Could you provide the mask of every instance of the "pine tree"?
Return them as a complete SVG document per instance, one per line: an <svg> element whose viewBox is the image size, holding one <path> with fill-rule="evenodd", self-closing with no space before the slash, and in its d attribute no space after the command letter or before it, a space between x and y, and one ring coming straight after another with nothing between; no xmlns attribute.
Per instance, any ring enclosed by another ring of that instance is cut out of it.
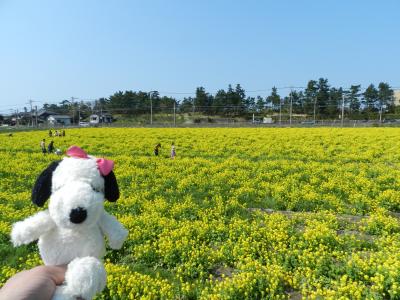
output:
<svg viewBox="0 0 400 300"><path fill-rule="evenodd" d="M351 114L358 113L360 110L361 105L360 100L361 93L360 95L361 86L359 85L352 85L350 88L348 95L350 112Z"/></svg>
<svg viewBox="0 0 400 300"><path fill-rule="evenodd" d="M376 111L377 109L378 96L378 92L373 84L370 84L367 88L363 94L363 101L365 106L365 110L368 112Z"/></svg>
<svg viewBox="0 0 400 300"><path fill-rule="evenodd" d="M270 96L267 97L267 102L270 103L271 103L273 110L278 111L279 111L281 103L281 99L278 93L277 92L277 88L273 86Z"/></svg>
<svg viewBox="0 0 400 300"><path fill-rule="evenodd" d="M378 107L381 112L385 110L392 111L394 110L394 92L390 87L388 83L381 82L378 86Z"/></svg>
<svg viewBox="0 0 400 300"><path fill-rule="evenodd" d="M317 92L318 88L317 86L317 82L313 80L310 80L307 84L307 86L304 93L305 95L303 103L304 111L304 112L310 115L313 115L317 105Z"/></svg>

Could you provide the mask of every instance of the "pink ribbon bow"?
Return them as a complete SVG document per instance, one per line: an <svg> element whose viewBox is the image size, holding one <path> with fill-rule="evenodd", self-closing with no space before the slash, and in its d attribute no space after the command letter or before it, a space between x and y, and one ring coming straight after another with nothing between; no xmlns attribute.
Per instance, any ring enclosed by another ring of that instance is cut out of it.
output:
<svg viewBox="0 0 400 300"><path fill-rule="evenodd" d="M105 176L109 174L113 169L114 165L114 163L112 160L108 160L103 158L98 158L96 161L99 170L101 174L101 175ZM77 146L71 146L66 152L67 155L71 157L79 158L88 159L89 157L85 151L79 147Z"/></svg>

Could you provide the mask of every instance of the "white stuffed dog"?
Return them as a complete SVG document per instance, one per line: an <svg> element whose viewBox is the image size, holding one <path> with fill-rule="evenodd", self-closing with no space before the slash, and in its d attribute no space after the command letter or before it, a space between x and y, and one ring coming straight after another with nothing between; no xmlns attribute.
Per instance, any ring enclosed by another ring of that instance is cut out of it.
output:
<svg viewBox="0 0 400 300"><path fill-rule="evenodd" d="M40 212L24 220L13 225L11 236L14 246L29 243L37 239L41 257L45 265L55 265L68 264L64 284L56 288L53 299L75 299L79 297L87 300L91 299L98 293L102 291L106 284L106 273L101 259L105 253L105 245L104 236L108 237L108 242L111 248L120 249L129 232L116 219L104 210L104 198L114 203L119 197L119 190L115 175L112 171L114 163L110 160L95 158L86 154L83 150L76 146L71 146L67 152L68 156L59 161L52 162L39 176L32 190L32 202L41 208L49 197L50 199L48 209Z"/></svg>

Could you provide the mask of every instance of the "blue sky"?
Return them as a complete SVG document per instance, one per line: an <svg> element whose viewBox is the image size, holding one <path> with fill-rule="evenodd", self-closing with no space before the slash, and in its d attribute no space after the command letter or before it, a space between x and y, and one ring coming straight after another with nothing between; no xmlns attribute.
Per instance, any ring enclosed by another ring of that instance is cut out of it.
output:
<svg viewBox="0 0 400 300"><path fill-rule="evenodd" d="M364 87L384 81L396 87L400 86L400 1L336 0L227 1L223 0L184 1L170 0L149 1L39 0L34 1L14 0L0 0L0 113L7 113L11 108L22 108L29 99L34 99L39 107L45 102L55 103L73 96L84 100L108 96L119 90L159 90L162 95L172 95L180 99L187 95L170 93L192 93L198 85L213 93L232 84L240 83L247 91L262 90L248 95L267 95L271 86L304 86L308 80L326 76L332 85L344 87L359 83Z"/></svg>

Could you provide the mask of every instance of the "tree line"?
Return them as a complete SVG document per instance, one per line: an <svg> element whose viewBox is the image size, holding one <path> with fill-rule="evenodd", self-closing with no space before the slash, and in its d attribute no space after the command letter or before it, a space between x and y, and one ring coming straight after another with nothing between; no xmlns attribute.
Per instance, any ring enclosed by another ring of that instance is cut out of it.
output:
<svg viewBox="0 0 400 300"><path fill-rule="evenodd" d="M58 104L44 104L42 108L57 113L71 115L75 121L84 119L93 113L110 112L117 115L138 116L150 113L150 109L154 113L170 113L174 110L178 113L198 113L207 115L234 116L245 116L255 113L259 115L276 114L300 114L304 116L313 116L318 119L337 118L343 110L346 118L375 118L379 115L391 113L398 113L394 104L394 91L388 83L382 82L377 85L371 84L363 91L360 85L352 85L347 88L331 86L326 78L321 78L317 80L309 80L305 87L289 89L287 96L280 96L280 89L273 87L269 95L265 97L259 96L249 96L239 83L234 87L230 84L227 89L220 89L214 95L206 91L205 87L197 87L194 96L186 97L180 101L172 97L160 96L158 91L145 92L141 91L119 91L106 98L100 98L91 102L67 100L62 101Z"/></svg>
<svg viewBox="0 0 400 300"><path fill-rule="evenodd" d="M262 113L266 114L279 112L308 115L315 115L319 118L334 118L338 116L343 109L348 117L357 117L368 116L372 114L395 113L394 96L394 91L388 83L380 82L376 88L374 84L370 84L363 92L360 85L352 85L348 88L336 87L329 86L328 79L321 78L318 80L310 80L306 87L300 90L296 89L290 89L288 95L283 97L279 95L278 88L273 87L270 94L266 97L256 96L257 97L246 96L244 89L238 83L234 89L230 84L227 90L220 90L214 95L207 93L203 87L197 87L195 97L189 97L184 99L181 104L181 110L188 112L192 110L202 112L208 114L230 114L239 115L247 113Z"/></svg>
<svg viewBox="0 0 400 300"><path fill-rule="evenodd" d="M193 97L186 97L180 102L170 97L160 97L158 92L135 92L129 91L116 93L107 99L102 99L105 108L122 113L141 114L149 112L150 104L155 111L172 109L174 104L180 112L198 112L211 115L231 115L238 116L248 113L270 113L282 111L287 112L290 108L293 113L311 115L315 114L322 118L331 118L337 116L341 111L343 104L347 115L355 115L384 112L389 113L395 113L394 100L394 92L388 83L380 82L377 87L371 83L363 92L360 85L352 85L349 89L329 86L328 79L322 78L318 80L310 80L305 88L301 90L292 89L287 96L281 97L277 88L273 87L270 94L266 97L256 96L257 97L247 96L245 91L239 83L234 88L230 84L226 90L220 89L213 95L207 92L204 87L197 87Z"/></svg>

